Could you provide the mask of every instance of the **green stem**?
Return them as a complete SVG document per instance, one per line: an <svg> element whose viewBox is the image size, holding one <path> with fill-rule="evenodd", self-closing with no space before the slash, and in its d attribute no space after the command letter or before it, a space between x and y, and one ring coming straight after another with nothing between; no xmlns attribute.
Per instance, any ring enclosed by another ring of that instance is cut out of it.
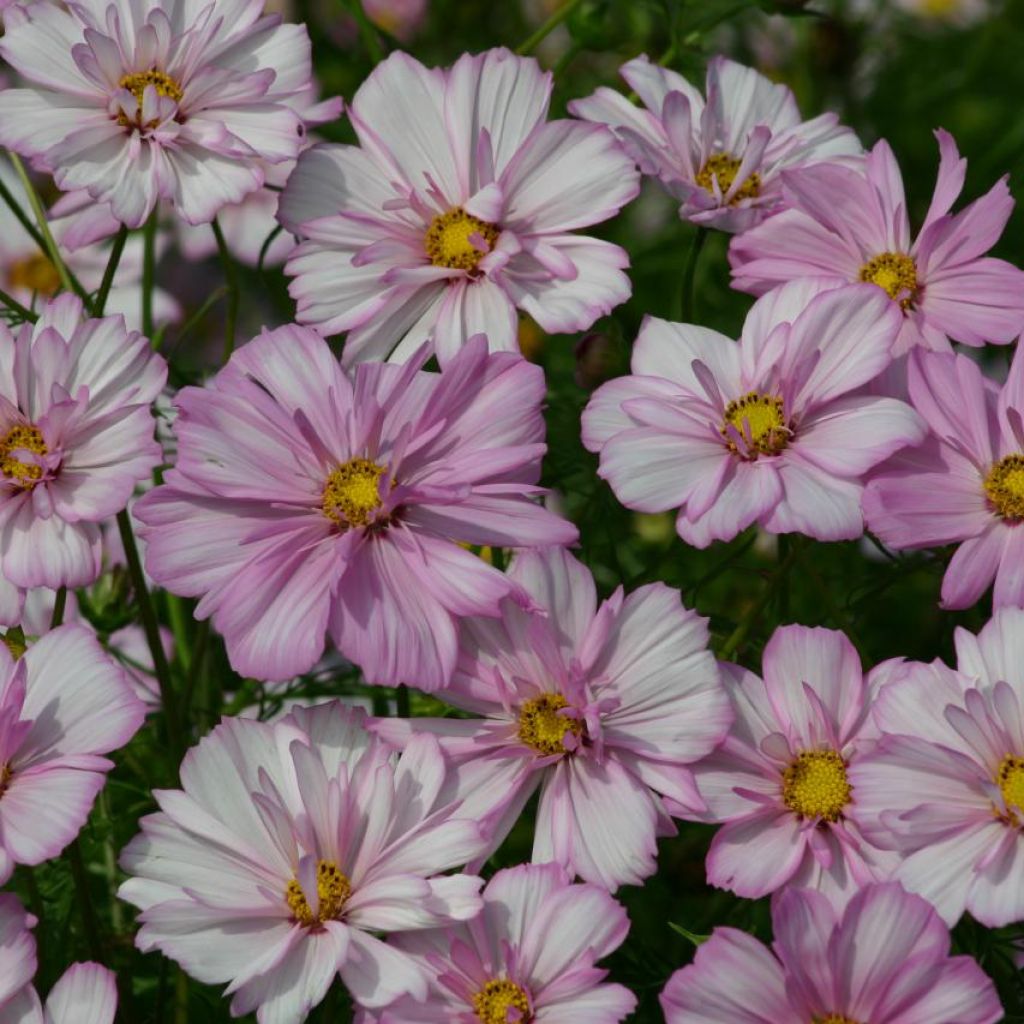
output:
<svg viewBox="0 0 1024 1024"><path fill-rule="evenodd" d="M100 287L94 300L92 312L94 317L102 317L113 281L128 237L128 229L127 225L122 224L114 240Z"/></svg>
<svg viewBox="0 0 1024 1024"><path fill-rule="evenodd" d="M70 292L74 292L89 306L91 297L68 269L61 256L57 245L50 230L43 204L30 179L24 164L16 154L10 153L11 162L21 182L35 216L44 251L56 270L63 289Z"/></svg>
<svg viewBox="0 0 1024 1024"><path fill-rule="evenodd" d="M361 0L351 0L349 6L353 16L358 25L360 36L370 56L372 63L376 65L382 61L385 55L376 27L366 13Z"/></svg>
<svg viewBox="0 0 1024 1024"><path fill-rule="evenodd" d="M202 670L210 628L209 620L205 619L199 623L196 633L195 647L191 654L191 660L187 670L187 675L181 703L181 713L186 719L195 690L197 681Z"/></svg>
<svg viewBox="0 0 1024 1024"><path fill-rule="evenodd" d="M66 586L62 586L57 590L53 612L51 618L50 629L57 629L63 622L67 599L67 590Z"/></svg>
<svg viewBox="0 0 1024 1024"><path fill-rule="evenodd" d="M216 303L227 294L227 287L221 286L213 292L196 312L181 328L171 350L177 349L185 338L205 317ZM155 348L160 347L155 344Z"/></svg>
<svg viewBox="0 0 1024 1024"><path fill-rule="evenodd" d="M46 252L46 246L42 236L4 182L0 177L0 196L28 234L33 240L41 252Z"/></svg>
<svg viewBox="0 0 1024 1024"><path fill-rule="evenodd" d="M153 307L153 296L155 280L156 241L158 210L154 209L144 226L143 233L144 248L143 253L143 267L141 312L142 332L145 337L152 339L154 330Z"/></svg>
<svg viewBox="0 0 1024 1024"><path fill-rule="evenodd" d="M239 287L237 266L230 253L220 226L216 218L211 222L224 272L226 284L228 290L225 329L224 361L227 362L233 352L235 344L235 334L239 302Z"/></svg>
<svg viewBox="0 0 1024 1024"><path fill-rule="evenodd" d="M695 294L696 272L700 254L708 235L708 230L702 227L698 227L691 244L684 266L672 318L675 322L684 323L693 323L695 316Z"/></svg>
<svg viewBox="0 0 1024 1024"><path fill-rule="evenodd" d="M561 75L583 50L583 46L574 40L569 48L562 55L558 60L552 69L552 76L557 79Z"/></svg>
<svg viewBox="0 0 1024 1024"><path fill-rule="evenodd" d="M262 275L264 270L264 262L271 246L276 239L284 231L283 225L278 224L267 236L261 246L257 264L257 273Z"/></svg>
<svg viewBox="0 0 1024 1024"><path fill-rule="evenodd" d="M0 288L0 302L18 314L22 319L33 323L38 320L38 315L21 304L5 291Z"/></svg>
<svg viewBox="0 0 1024 1024"><path fill-rule="evenodd" d="M411 713L409 688L405 685L400 685L396 691L396 707L397 717L402 718L411 718Z"/></svg>
<svg viewBox="0 0 1024 1024"><path fill-rule="evenodd" d="M582 4L583 0L568 0L547 19L541 26L518 47L515 52L522 56L528 55L556 28L561 24Z"/></svg>
<svg viewBox="0 0 1024 1024"><path fill-rule="evenodd" d="M103 946L100 934L99 922L93 904L88 875L84 863L78 837L66 849L76 891L75 897L80 909L84 928L91 958L102 965L105 961Z"/></svg>
<svg viewBox="0 0 1024 1024"><path fill-rule="evenodd" d="M158 622L151 596L148 590L129 516L126 509L117 514L118 526L146 637L153 660L155 672L159 685L169 741L175 755L180 755L183 751L176 699L169 667L160 638Z"/></svg>

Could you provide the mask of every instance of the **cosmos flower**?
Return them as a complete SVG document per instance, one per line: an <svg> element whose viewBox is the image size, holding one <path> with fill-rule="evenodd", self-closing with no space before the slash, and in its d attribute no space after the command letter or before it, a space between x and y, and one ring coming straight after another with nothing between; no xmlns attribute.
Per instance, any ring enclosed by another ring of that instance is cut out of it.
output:
<svg viewBox="0 0 1024 1024"><path fill-rule="evenodd" d="M775 940L772 950L745 932L719 927L697 951L694 963L673 974L660 999L667 1024L762 1024L766 1021L813 1021L825 1024L994 1024L1004 1016L993 984L971 957L951 955L948 931L927 903L893 883L869 885L840 914L818 892L789 890L773 903L772 917Z"/></svg>
<svg viewBox="0 0 1024 1024"><path fill-rule="evenodd" d="M419 737L396 762L391 748L367 732L363 713L334 702L297 710L275 724L227 718L186 755L181 767L182 790L154 792L161 811L142 819L142 831L122 853L121 864L130 877L118 894L141 909L137 946L144 951L159 949L195 978L209 984L228 984L232 1016L256 1012L260 1024L299 1024L322 999L338 973L357 1003L376 1009L406 994L419 1001L426 999L430 972L409 955L374 934L443 927L476 916L481 908L479 877L442 873L473 858L482 845L478 825L459 814L458 805L438 800L447 774L443 757L432 737Z"/></svg>
<svg viewBox="0 0 1024 1024"><path fill-rule="evenodd" d="M1024 606L1024 357L1016 353L1007 380L1001 389L983 376L976 363L964 356L945 353L918 353L910 359L908 377L909 398L931 430L924 444L901 453L879 468L865 490L863 506L868 526L883 542L899 550L959 543L942 580L942 607L957 609L972 606L995 580L994 606Z"/></svg>
<svg viewBox="0 0 1024 1024"><path fill-rule="evenodd" d="M621 588L599 606L591 573L562 548L517 554L508 572L537 606L528 610L506 600L501 620L467 620L457 671L450 687L438 695L457 707L484 717L472 719L380 719L373 728L396 742L422 729L436 735L458 774L458 792L492 834L491 849L498 847L530 796L541 788L532 859L536 862L556 861L580 877L613 890L623 884L637 884L655 871L656 836L675 833L670 815L693 816L705 808L692 779L691 766L721 742L731 722L730 706L708 647L706 621L682 606L678 592L658 583L625 595Z"/></svg>
<svg viewBox="0 0 1024 1024"><path fill-rule="evenodd" d="M894 666L876 701L872 714L883 735L876 751L868 753L851 768L850 779L859 798L851 812L867 839L902 856L895 876L908 889L928 899L950 926L967 910L980 922L995 928L1024 919L1024 660L1024 609L998 610L977 636L959 627L955 634L958 665L956 672L938 661L928 665L912 662Z"/></svg>
<svg viewBox="0 0 1024 1024"><path fill-rule="evenodd" d="M87 0L65 7L43 2L7 8L0 53L30 85L0 92L0 143L48 168L63 191L85 189L97 202L109 202L117 219L131 227L141 227L159 199L169 200L188 223L208 222L224 204L237 202L264 183L261 161L279 163L297 157L305 126L287 101L310 87L310 45L304 26L282 24L277 16L262 17L263 0L218 0L205 5L187 0Z"/></svg>
<svg viewBox="0 0 1024 1024"><path fill-rule="evenodd" d="M827 629L790 625L777 628L763 651L763 678L735 665L723 664L723 679L734 703L735 724L721 747L693 768L700 793L710 808L705 820L725 823L713 839L707 859L708 882L747 898L759 898L784 887L809 887L822 891L839 906L865 883L887 877L893 857L877 853L865 843L849 813L859 797L847 774L875 733L869 715L873 679L865 679L857 653L843 633Z"/></svg>
<svg viewBox="0 0 1024 1024"><path fill-rule="evenodd" d="M6 645L0 645L0 882L9 879L15 864L38 864L58 855L82 828L112 763L104 755L125 745L140 727L145 711L120 667L105 653L89 630L77 625L65 625L47 633L15 659Z"/></svg>
<svg viewBox="0 0 1024 1024"><path fill-rule="evenodd" d="M786 207L781 172L825 160L859 161L863 150L853 131L839 125L837 116L830 112L802 122L792 90L724 57L716 57L707 65L706 100L683 76L653 64L643 55L625 64L619 72L642 101L639 108L615 90L602 86L592 96L570 102L569 111L588 121L605 124L614 129L644 174L655 176L672 196L680 201L679 216L700 225L730 232L743 232Z"/></svg>
<svg viewBox="0 0 1024 1024"><path fill-rule="evenodd" d="M299 320L326 335L349 332L343 356L346 363L387 358L404 362L429 337L443 366L472 335L485 333L493 350L517 349L517 308L530 315L547 333L581 331L630 296L626 253L617 245L571 232L607 220L638 193L638 177L631 161L607 129L566 120L546 122L552 79L533 61L496 48L478 56L465 55L450 69L428 69L404 53L395 53L377 66L358 91L347 110L360 146L319 145L303 155L281 198L280 219L287 228L305 239L286 264Z"/></svg>
<svg viewBox="0 0 1024 1024"><path fill-rule="evenodd" d="M950 135L939 129L940 164L933 199L917 238L912 239L903 181L891 147L882 139L871 151L862 170L828 164L786 173L784 183L790 210L732 241L729 252L734 287L758 296L784 282L806 277L830 279L837 284L862 281L878 286L904 316L895 354L901 354L916 346L949 351L949 338L972 346L1013 341L1024 327L1024 272L1006 262L984 255L998 240L1014 208L1005 176L986 194L956 214L949 212L963 187L967 167Z"/></svg>
<svg viewBox="0 0 1024 1024"><path fill-rule="evenodd" d="M12 330L0 322L0 577L0 623L16 624L19 620L25 588L89 585L100 574L100 523L125 507L136 485L161 461L150 406L166 378L166 365L139 333L126 331L122 316L85 320L80 299L64 293L42 307L38 322Z"/></svg>
<svg viewBox="0 0 1024 1024"><path fill-rule="evenodd" d="M649 513L679 508L675 526L681 539L697 547L732 538L755 521L771 533L799 532L822 540L853 539L862 533L861 495L863 474L895 451L924 437L924 424L907 403L855 392L889 366L891 347L901 324L899 313L878 290L863 284L823 291L817 283L805 280L788 285L760 299L749 312L739 344L707 328L647 318L632 351L632 375L607 382L593 394L583 415L583 443L601 456L599 472L626 507Z"/></svg>
<svg viewBox="0 0 1024 1024"><path fill-rule="evenodd" d="M415 957L434 978L426 1003L421 1004L405 998L378 1012L365 1012L357 1019L359 1024L564 1024L584 1020L589 1024L620 1024L636 1006L636 997L621 985L602 983L607 973L595 964L622 944L630 925L624 909L603 890L593 885L572 884L570 876L556 864L522 865L498 871L482 891L483 911L474 921L440 930L403 933L390 943Z"/></svg>
<svg viewBox="0 0 1024 1024"><path fill-rule="evenodd" d="M513 353L488 354L485 339L474 339L441 374L420 372L424 354L404 367L359 366L349 379L323 339L307 328L289 326L265 333L239 350L206 388L186 388L177 396L179 456L164 485L141 498L134 508L147 543L146 564L151 576L174 593L202 598L196 611L224 636L233 666L242 674L277 681L306 671L319 659L328 629L340 651L361 667L368 682L438 688L451 677L457 654L459 619L467 615L497 615L500 600L515 588L508 578L457 543L505 546L572 543L577 530L533 501L543 446L543 372Z"/></svg>
<svg viewBox="0 0 1024 1024"><path fill-rule="evenodd" d="M44 1005L31 983L22 989L9 1003L0 1004L0 1024L113 1024L118 1002L115 974L97 963L73 963L51 988Z"/></svg>

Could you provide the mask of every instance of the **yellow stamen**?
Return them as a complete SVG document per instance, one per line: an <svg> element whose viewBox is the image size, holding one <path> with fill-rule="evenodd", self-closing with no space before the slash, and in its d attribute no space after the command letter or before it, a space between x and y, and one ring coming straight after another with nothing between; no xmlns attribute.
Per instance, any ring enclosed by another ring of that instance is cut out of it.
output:
<svg viewBox="0 0 1024 1024"><path fill-rule="evenodd" d="M712 155L696 175L696 183L713 196L715 195L714 180L717 179L719 191L724 198L734 182L741 165L741 161L723 153ZM743 200L756 198L760 194L761 182L759 174L755 172L746 179L729 201L729 206L735 206Z"/></svg>
<svg viewBox="0 0 1024 1024"><path fill-rule="evenodd" d="M19 424L12 427L0 442L0 471L6 479L23 488L31 490L42 476L42 468L36 464L20 462L14 455L15 450L27 450L42 455L47 454L48 450L40 430L33 425Z"/></svg>
<svg viewBox="0 0 1024 1024"><path fill-rule="evenodd" d="M126 89L132 93L141 108L146 87L150 85L154 86L159 95L170 99L177 103L181 102L183 95L183 90L175 80L163 72L155 69L146 71L130 73L123 76L118 83L120 87Z"/></svg>
<svg viewBox="0 0 1024 1024"><path fill-rule="evenodd" d="M373 520L375 511L382 505L379 492L379 480L387 468L364 458L353 458L332 472L329 476L323 492L322 507L325 515L336 522L349 527L366 526Z"/></svg>
<svg viewBox="0 0 1024 1024"><path fill-rule="evenodd" d="M998 783L1004 800L1015 823L1020 821L1017 812L1024 816L1024 758L1007 755L1000 764L996 779Z"/></svg>
<svg viewBox="0 0 1024 1024"><path fill-rule="evenodd" d="M813 1024L857 1024L857 1022L843 1015L831 1014L822 1018L813 1018Z"/></svg>
<svg viewBox="0 0 1024 1024"><path fill-rule="evenodd" d="M53 296L60 286L60 279L52 262L43 253L36 253L14 263L8 270L8 283L12 290L23 289L44 296Z"/></svg>
<svg viewBox="0 0 1024 1024"><path fill-rule="evenodd" d="M719 429L733 452L756 458L758 453L768 455L779 454L786 446L791 432L785 421L782 397L751 392L731 402L725 410L723 426ZM740 452L734 440L730 438L729 426L735 428L745 439L748 452Z"/></svg>
<svg viewBox="0 0 1024 1024"><path fill-rule="evenodd" d="M317 915L313 914L301 885L297 879L292 879L286 887L285 898L295 920L307 927L313 927L326 921L338 918L351 894L351 885L347 877L342 873L334 862L320 859L317 864L317 893L319 904Z"/></svg>
<svg viewBox="0 0 1024 1024"><path fill-rule="evenodd" d="M425 252L433 265L470 271L475 270L480 261L497 240L501 230L499 226L485 222L468 214L462 208L454 208L446 213L435 217L428 228L424 240ZM478 249L471 240L473 235L478 235L487 242L487 249Z"/></svg>
<svg viewBox="0 0 1024 1024"><path fill-rule="evenodd" d="M913 305L917 297L919 288L914 259L907 254L887 252L876 256L862 266L859 273L859 280L879 286L894 300L898 300L904 311Z"/></svg>
<svg viewBox="0 0 1024 1024"><path fill-rule="evenodd" d="M473 1007L476 1015L481 1024L508 1024L512 1021L522 1024L528 1024L530 1017L530 1009L528 997L522 988L508 979L494 979L487 982L483 988L473 996ZM519 1010L519 1016L509 1016L509 1010Z"/></svg>
<svg viewBox="0 0 1024 1024"><path fill-rule="evenodd" d="M999 516L1008 519L1024 519L1024 454L1013 454L1004 457L991 468L984 481L984 492Z"/></svg>
<svg viewBox="0 0 1024 1024"><path fill-rule="evenodd" d="M545 694L524 703L520 709L518 736L523 743L544 755L565 753L564 737L570 732L579 737L583 731L583 725L578 719L565 716L559 712L568 706L568 701L560 694Z"/></svg>
<svg viewBox="0 0 1024 1024"><path fill-rule="evenodd" d="M802 751L783 772L783 800L787 807L799 816L806 818L820 818L829 822L835 822L840 818L843 807L850 801L852 790L847 779L845 762L835 750Z"/></svg>
<svg viewBox="0 0 1024 1024"><path fill-rule="evenodd" d="M5 792L13 775L13 771L8 763L6 762L0 765L0 797Z"/></svg>

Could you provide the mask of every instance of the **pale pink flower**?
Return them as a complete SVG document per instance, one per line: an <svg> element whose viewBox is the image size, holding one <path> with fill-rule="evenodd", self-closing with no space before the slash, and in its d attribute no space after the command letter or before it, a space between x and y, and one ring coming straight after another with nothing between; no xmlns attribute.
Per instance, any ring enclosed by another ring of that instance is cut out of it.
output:
<svg viewBox="0 0 1024 1024"><path fill-rule="evenodd" d="M27 913L15 893L0 893L0 1022L7 1023L4 1019L5 1009L30 983L37 970L36 941L30 930L36 923L36 919Z"/></svg>
<svg viewBox="0 0 1024 1024"><path fill-rule="evenodd" d="M24 588L89 585L100 574L100 522L125 508L134 488L160 462L160 449L153 437L153 420L149 406L165 382L166 365L139 333L126 331L122 316L84 320L81 300L65 293L44 306L38 321L12 331L0 322L0 577L0 621L14 625L19 619Z"/></svg>
<svg viewBox="0 0 1024 1024"><path fill-rule="evenodd" d="M787 281L807 277L830 279L837 284L859 281L871 282L884 292L904 319L895 354L916 346L949 351L949 338L972 346L1013 341L1024 327L1024 272L1002 260L984 256L997 242L1014 208L1005 175L988 193L954 215L950 211L963 187L967 167L951 135L939 129L940 162L934 195L919 234L912 238L903 181L891 148L883 139L871 150L862 171L829 163L784 174L786 199L792 208L731 242L729 255L735 288L759 295Z"/></svg>
<svg viewBox="0 0 1024 1024"><path fill-rule="evenodd" d="M859 892L841 914L818 893L807 890L786 892L772 904L774 943L771 950L750 935L732 928L718 928L696 952L694 963L675 973L660 997L667 1024L763 1024L767 1022L809 1021L830 1024L994 1024L1004 1016L994 985L970 956L950 956L950 934L928 904L892 883L872 885Z"/></svg>
<svg viewBox="0 0 1024 1024"><path fill-rule="evenodd" d="M972 606L994 582L994 606L1024 606L1024 358L1018 349L1003 387L983 376L976 363L965 356L942 353L915 353L909 361L908 388L911 402L931 428L923 445L905 450L880 467L865 489L863 505L868 528L887 544L900 550L960 543L942 579L942 607L957 609Z"/></svg>
<svg viewBox="0 0 1024 1024"><path fill-rule="evenodd" d="M676 833L670 816L692 816L705 809L691 773L693 763L710 752L726 735L732 715L708 646L706 621L681 605L679 593L661 584L647 585L627 596L620 588L600 606L590 572L562 548L517 554L508 573L529 595L537 609L526 609L506 600L501 620L467 620L458 667L450 687L439 693L443 700L483 718L378 720L373 728L399 743L410 731L436 734L451 762L459 768L456 784L470 811L492 832L491 849L496 848L515 822L530 796L541 788L532 858L536 862L555 861L587 880L613 890L623 884L638 884L656 870L656 836Z"/></svg>
<svg viewBox="0 0 1024 1024"><path fill-rule="evenodd" d="M707 860L708 882L747 898L759 898L786 886L816 888L839 906L862 885L888 876L893 858L881 855L865 842L849 814L858 797L847 775L875 734L869 715L872 678L865 680L858 655L844 634L828 629L790 625L777 628L763 650L763 678L736 665L723 664L723 679L732 698L736 718L732 731L720 748L693 768L699 791L709 808L704 820L724 822L712 841Z"/></svg>
<svg viewBox="0 0 1024 1024"><path fill-rule="evenodd" d="M739 344L707 328L647 318L632 352L632 375L610 381L594 392L583 415L583 443L601 456L599 472L625 506L648 514L679 508L675 526L682 540L697 547L732 538L755 521L771 533L799 532L822 540L853 539L864 531L860 503L864 474L899 448L922 439L925 425L907 403L856 391L888 367L901 316L878 290L863 284L822 291L820 285L807 279L779 289L759 300L748 315Z"/></svg>
<svg viewBox="0 0 1024 1024"><path fill-rule="evenodd" d="M426 998L431 973L409 955L374 934L443 927L479 914L481 879L463 874L441 874L473 857L481 847L480 829L453 804L438 799L447 777L444 759L432 737L418 737L396 763L390 748L366 731L364 714L336 703L296 711L276 724L227 718L186 755L181 768L182 790L154 792L162 811L142 819L142 831L123 852L121 862L130 877L118 894L142 910L136 944L144 951L159 949L201 982L227 985L234 1017L255 1011L260 1024L297 1024L320 1002L338 973L358 1004L377 1008L406 995L420 1001Z"/></svg>
<svg viewBox="0 0 1024 1024"><path fill-rule="evenodd" d="M967 910L986 926L997 927L1024 919L1024 627L1024 611L1015 608L999 610L977 636L959 627L954 634L959 668L955 671L938 661L928 665L912 662L892 665L872 712L883 735L876 751L867 753L849 772L858 798L850 812L868 840L903 857L895 875L906 887L928 899L950 926Z"/></svg>
<svg viewBox="0 0 1024 1024"><path fill-rule="evenodd" d="M425 353L403 367L366 364L347 377L325 341L309 329L290 325L262 335L239 350L206 388L186 388L177 396L179 456L165 483L139 500L134 509L147 542L146 563L151 576L174 593L201 598L195 614L211 619L225 639L232 664L241 674L278 681L308 670L322 654L327 630L344 655L361 667L368 682L436 689L451 678L457 654L459 620L466 615L499 615L499 601L516 588L507 577L458 544L528 546L575 541L577 529L533 501L543 452L542 371L511 352L489 355L483 338L472 340L441 374L421 372Z"/></svg>
<svg viewBox="0 0 1024 1024"><path fill-rule="evenodd" d="M38 864L58 855L82 827L113 763L102 756L125 745L140 727L145 712L119 666L106 654L90 631L79 625L65 625L44 635L15 660L4 644L0 647L0 880L6 881L16 864Z"/></svg>
<svg viewBox="0 0 1024 1024"><path fill-rule="evenodd" d="M50 990L44 1005L32 985L28 985L8 1004L0 1004L0 1024L113 1024L118 1002L115 974L97 963L86 962L72 964Z"/></svg>
<svg viewBox="0 0 1024 1024"><path fill-rule="evenodd" d="M595 964L622 944L630 925L624 909L603 890L593 885L575 884L558 864L522 865L497 872L483 891L483 912L473 920L450 928L397 935L390 943L415 957L434 978L426 1003L420 1004L404 998L381 1011L360 1014L357 1024L469 1024L519 1022L533 1024L570 1024L577 1021L589 1024L620 1024L636 1006L636 997L622 985L602 983L608 972Z"/></svg>
<svg viewBox="0 0 1024 1024"><path fill-rule="evenodd" d="M629 297L628 256L619 246L571 232L607 220L636 195L639 185L634 165L607 129L566 120L546 122L552 79L533 61L498 48L477 56L465 54L451 69L428 69L404 53L395 53L375 68L347 109L360 146L317 146L303 155L281 198L280 219L287 228L305 239L286 265L300 320L326 335L349 332L343 356L346 363L387 358L404 362L428 339L443 366L473 334L485 333L494 350L517 350L517 309L526 312L549 334L583 330Z"/></svg>
<svg viewBox="0 0 1024 1024"><path fill-rule="evenodd" d="M262 162L279 163L297 157L305 126L288 101L310 87L310 42L303 26L282 24L277 16L262 17L263 0L84 0L66 7L41 2L7 9L0 53L31 85L0 92L0 142L49 168L61 190L86 189L97 202L109 202L117 219L134 228L143 223L160 198L169 200L189 223L209 222L224 204L237 202L264 183Z"/></svg>
<svg viewBox="0 0 1024 1024"><path fill-rule="evenodd" d="M700 225L730 232L743 232L786 207L782 186L782 171L823 161L844 158L858 163L864 150L852 130L841 126L833 112L802 122L792 90L749 68L720 56L709 61L705 97L677 72L652 64L644 54L624 65L619 72L642 101L639 107L614 90L602 86L592 96L570 102L569 110L580 118L612 127L644 173L656 177L671 195L680 201L679 216Z"/></svg>

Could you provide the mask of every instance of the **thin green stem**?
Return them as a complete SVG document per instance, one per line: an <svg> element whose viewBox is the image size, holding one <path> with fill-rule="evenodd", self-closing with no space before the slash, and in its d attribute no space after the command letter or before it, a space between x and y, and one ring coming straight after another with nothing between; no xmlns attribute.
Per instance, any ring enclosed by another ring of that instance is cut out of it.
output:
<svg viewBox="0 0 1024 1024"><path fill-rule="evenodd" d="M63 622L67 599L67 586L61 586L56 593L55 602L50 624L50 629L57 629Z"/></svg>
<svg viewBox="0 0 1024 1024"><path fill-rule="evenodd" d="M99 922L93 904L88 874L85 868L78 837L67 848L67 854L76 890L76 901L79 906L91 958L102 965L105 961L103 943L101 938Z"/></svg>
<svg viewBox="0 0 1024 1024"><path fill-rule="evenodd" d="M114 240L99 290L93 303L92 314L97 318L103 316L110 291L128 236L128 229L127 225L122 224Z"/></svg>
<svg viewBox="0 0 1024 1024"><path fill-rule="evenodd" d="M42 252L46 253L46 246L42 236L13 194L0 177L0 196L11 211Z"/></svg>
<svg viewBox="0 0 1024 1024"><path fill-rule="evenodd" d="M187 668L187 674L181 702L181 713L187 719L188 713L199 676L203 667L210 628L209 620L205 619L199 623L196 633L195 645L191 655L191 661Z"/></svg>
<svg viewBox="0 0 1024 1024"><path fill-rule="evenodd" d="M583 46L574 40L570 46L560 57L552 69L552 76L557 79L561 75L583 50Z"/></svg>
<svg viewBox="0 0 1024 1024"><path fill-rule="evenodd" d="M283 225L278 224L268 234L261 246L257 264L257 273L262 275L264 270L264 262L271 246L276 239L284 231Z"/></svg>
<svg viewBox="0 0 1024 1024"><path fill-rule="evenodd" d="M141 311L142 334L152 340L154 331L153 296L155 285L156 240L158 210L154 209L144 226L143 235L143 267Z"/></svg>
<svg viewBox="0 0 1024 1024"><path fill-rule="evenodd" d="M168 663L160 638L158 622L151 596L148 590L129 516L127 510L122 510L117 516L119 530L148 645L150 649L159 686L169 742L176 756L183 753L182 740L176 699Z"/></svg>
<svg viewBox="0 0 1024 1024"><path fill-rule="evenodd" d="M376 65L384 59L385 54L379 38L377 28L368 17L363 6L362 0L351 0L349 7L352 14L358 25L360 36L368 52L372 62Z"/></svg>
<svg viewBox="0 0 1024 1024"><path fill-rule="evenodd" d="M76 293L86 304L90 306L90 297L83 287L71 273L63 260L49 227L44 206L30 179L24 164L16 154L11 153L10 157L12 165L21 182L35 216L44 253L48 256L56 271L64 290Z"/></svg>
<svg viewBox="0 0 1024 1024"><path fill-rule="evenodd" d="M23 319L35 323L38 319L38 315L24 306L2 289L0 289L0 302L15 312Z"/></svg>
<svg viewBox="0 0 1024 1024"><path fill-rule="evenodd" d="M237 266L231 255L219 223L216 218L212 222L212 228L215 236L228 290L225 329L224 362L228 360L233 352L235 344L235 335L240 295Z"/></svg>
<svg viewBox="0 0 1024 1024"><path fill-rule="evenodd" d="M171 348L172 351L176 349L190 332L203 320L213 306L227 294L227 287L221 286L213 292L196 312L182 327Z"/></svg>
<svg viewBox="0 0 1024 1024"><path fill-rule="evenodd" d="M695 295L696 273L700 255L708 235L708 229L701 227L697 227L683 267L679 290L676 297L672 318L675 322L688 323L694 322L695 314Z"/></svg>
<svg viewBox="0 0 1024 1024"><path fill-rule="evenodd" d="M541 26L518 47L515 52L522 56L531 54L538 45L556 28L561 24L582 4L583 0L568 0L547 19Z"/></svg>

